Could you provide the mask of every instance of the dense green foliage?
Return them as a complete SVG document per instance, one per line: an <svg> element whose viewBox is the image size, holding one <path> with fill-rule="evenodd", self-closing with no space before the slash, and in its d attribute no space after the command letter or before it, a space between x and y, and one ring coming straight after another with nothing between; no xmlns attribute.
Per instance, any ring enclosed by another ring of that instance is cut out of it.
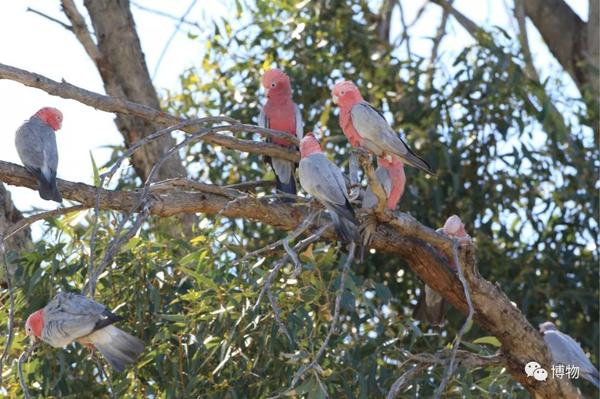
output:
<svg viewBox="0 0 600 399"><path fill-rule="evenodd" d="M220 114L255 123L260 104L259 83L263 68L277 66L289 72L307 127L323 137L330 155L343 167L348 148L337 122L337 112L330 99L330 85L343 77L357 82L367 100L382 108L414 148L438 171L435 180L407 169L408 187L399 207L428 226L440 226L449 215L459 213L476 242L480 273L498 283L534 325L551 318L592 353L592 361L598 365L598 257L591 243L598 242L597 149L584 103L561 96L560 80L541 86L524 77L515 39L499 29L482 36L478 45L468 47L428 85L427 62L420 59L400 59L397 51L379 38L374 27L377 18L363 1L341 2L256 1L252 6L240 6L238 17L216 22L208 40L191 38L206 48L197 68L182 73L181 89L164 93L164 109L187 117ZM302 254L303 271L294 279L292 266L284 267L271 287L291 340L279 330L268 297L254 310L265 277L282 252L236 264L232 261L281 237L286 233L250 221L203 218L193 239L170 238L153 219L118 253L112 268L98 281L98 298L126 319L120 325L143 339L149 346L135 370L111 378L117 396L248 398L267 397L286 390L296 369L313 359L329 328L346 249L333 243L318 243ZM342 300L343 320L340 334L334 335L318 372L310 371L294 392L311 398L330 397L369 398L384 397L394 380L407 370L397 368L409 352L436 352L450 344L464 317L451 309L446 327L436 330L414 322L410 316L421 284L402 260L373 253L351 271ZM5 366L5 387L11 396L20 395L15 361L27 342L21 328L27 315L44 304L59 290L80 291L86 275L92 216L91 212L53 220L33 252L9 257L19 270L15 277L17 334L10 352L10 370ZM44 396L100 397L108 391L86 348L76 345L60 351L43 345L24 368L32 391ZM186 150L191 178L221 185L273 176L259 157L199 144ZM459 369L447 389L458 397L520 397L527 396L501 367L475 370ZM431 397L444 371L438 367L420 373L403 397ZM102 211L97 253L101 255L120 215ZM472 342L488 334L474 325L467 334L463 348L479 353L495 353L496 346ZM566 126L553 112L549 101L562 103ZM124 174L121 186L135 185L133 176ZM3 314L7 314L7 293L3 293ZM0 328L7 328L4 316Z"/></svg>

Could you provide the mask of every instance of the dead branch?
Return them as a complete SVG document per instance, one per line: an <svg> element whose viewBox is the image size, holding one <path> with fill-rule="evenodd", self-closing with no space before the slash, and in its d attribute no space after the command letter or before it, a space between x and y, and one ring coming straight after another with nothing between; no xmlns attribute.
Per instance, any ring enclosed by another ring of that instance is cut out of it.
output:
<svg viewBox="0 0 600 399"><path fill-rule="evenodd" d="M25 350L20 356L18 360L18 371L20 384L24 395L25 399L30 399L31 397L23 372L23 364L39 344L39 341L34 343Z"/></svg>

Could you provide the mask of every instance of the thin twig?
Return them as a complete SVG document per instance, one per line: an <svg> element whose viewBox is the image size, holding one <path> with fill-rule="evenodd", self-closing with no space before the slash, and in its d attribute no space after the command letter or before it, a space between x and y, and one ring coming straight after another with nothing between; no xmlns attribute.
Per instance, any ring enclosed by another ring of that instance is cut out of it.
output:
<svg viewBox="0 0 600 399"><path fill-rule="evenodd" d="M458 256L459 241L457 239L453 239L454 245L454 260L457 270L458 277L462 285L468 308L468 315L463 325L455 337L450 357L448 363L448 367L444 370L444 374L439 386L435 394L435 399L439 399L443 393L448 382L454 371L456 356L462 337L470 326L471 324L474 313L474 309L468 284L463 272Z"/></svg>
<svg viewBox="0 0 600 399"><path fill-rule="evenodd" d="M405 372L399 377L395 381L392 385L387 395L386 394L386 399L392 399L396 397L400 391L406 384L414 379L418 374L429 366L428 364L417 364L411 369Z"/></svg>
<svg viewBox="0 0 600 399"><path fill-rule="evenodd" d="M402 1L396 0L396 3L399 7L401 23L403 28L401 41L404 41L406 46L407 56L410 60L412 55L410 43L410 37L408 33L409 28L406 22L405 16L404 9L402 5Z"/></svg>
<svg viewBox="0 0 600 399"><path fill-rule="evenodd" d="M71 23L73 28L70 29L75 35L84 48L89 57L98 65L102 58L102 54L93 39L89 31L84 18L77 8L73 0L61 0L63 11Z"/></svg>
<svg viewBox="0 0 600 399"><path fill-rule="evenodd" d="M90 208L89 206L85 205L70 206L72 207L60 208L56 209L39 213L23 219L9 227L1 238L2 241L4 241L21 230L36 222L40 220L54 217L70 213L84 210Z"/></svg>
<svg viewBox="0 0 600 399"><path fill-rule="evenodd" d="M255 257L263 253L272 251L287 241L293 241L303 233L310 227L318 213L317 211L310 213L303 221L298 227L291 232L284 238L269 244L259 249L246 254L240 259L233 262L233 265L237 265L246 262L250 257Z"/></svg>
<svg viewBox="0 0 600 399"><path fill-rule="evenodd" d="M42 12L29 7L26 10L27 12L31 12L49 20L58 24L70 31L73 31L73 28L67 24L61 21Z"/></svg>
<svg viewBox="0 0 600 399"><path fill-rule="evenodd" d="M152 8L146 7L132 0L131 4L137 8L141 10L167 18L176 21L180 21L185 24L192 26L200 30L204 29L198 24L200 23L190 21L174 15L158 10Z"/></svg>
<svg viewBox="0 0 600 399"><path fill-rule="evenodd" d="M105 369L101 359L94 355L93 351L92 353L92 359L95 363L98 368L101 378L102 379L106 380L109 390L111 398L114 399L116 398L116 394L114 391L114 389L111 376L107 373Z"/></svg>
<svg viewBox="0 0 600 399"><path fill-rule="evenodd" d="M287 328L283 322L280 315L281 311L273 295L272 291L268 288L267 293L274 315L275 320L278 326L280 331L288 338L290 345L293 345L293 341L289 333Z"/></svg>
<svg viewBox="0 0 600 399"><path fill-rule="evenodd" d="M6 277L6 283L9 296L9 309L7 325L7 331L4 348L0 360L0 387L3 386L3 370L4 364L12 343L14 335L13 331L14 327L14 312L15 306L14 299L14 295L12 283L12 275L9 267L4 244L4 238L0 242L0 250L3 262L4 270Z"/></svg>
<svg viewBox="0 0 600 399"><path fill-rule="evenodd" d="M354 256L356 248L356 245L353 241L349 246L348 256L343 266L343 270L340 279L339 291L336 297L334 315L330 327L323 343L312 362L302 367L296 372L288 389L288 391L292 390L296 385L302 376L309 370L315 367L319 362L329 344L330 339L336 331L339 322L341 307L341 302L345 289L345 282L348 276L349 272Z"/></svg>
<svg viewBox="0 0 600 399"><path fill-rule="evenodd" d="M449 355L452 356L447 349L436 354L426 353L415 354L407 353L407 359L400 364L398 368L400 371L409 363L416 363L413 368L402 374L392 385L385 399L392 399L396 397L403 388L421 372L431 366L444 366L447 364ZM501 365L504 359L502 355L498 353L490 356L480 355L466 351L459 351L454 355L459 361L461 365L468 368L472 368Z"/></svg>
<svg viewBox="0 0 600 399"><path fill-rule="evenodd" d="M171 43L179 31L187 16L190 13L197 2L197 0L192 0L191 4L188 7L184 13L179 19L178 23L177 23L175 28L171 35L167 41L160 54L152 76L152 80L154 80L157 74L163 59Z"/></svg>
<svg viewBox="0 0 600 399"><path fill-rule="evenodd" d="M518 37L525 60L525 70L531 79L539 83L540 79L534 64L530 49L527 30L524 0L515 0L514 3L515 7L514 12L518 25Z"/></svg>
<svg viewBox="0 0 600 399"><path fill-rule="evenodd" d="M35 342L24 351L20 356L18 360L18 372L20 384L23 391L24 397L26 399L30 399L31 397L25 378L23 372L23 364L27 359L33 351L39 344L39 342Z"/></svg>

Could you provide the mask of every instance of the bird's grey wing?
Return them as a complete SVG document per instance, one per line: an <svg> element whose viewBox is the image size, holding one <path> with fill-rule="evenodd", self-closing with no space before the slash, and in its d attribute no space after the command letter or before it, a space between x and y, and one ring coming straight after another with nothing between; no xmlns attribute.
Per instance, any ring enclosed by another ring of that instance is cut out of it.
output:
<svg viewBox="0 0 600 399"><path fill-rule="evenodd" d="M106 318L106 313L108 312L104 306L78 294L62 293L56 296L52 301L48 303L44 309L44 327L42 335L42 339L55 347L61 347L66 345L79 338L86 336L96 329L99 322Z"/></svg>
<svg viewBox="0 0 600 399"><path fill-rule="evenodd" d="M344 180L340 170L322 154L314 154L301 160L299 168L300 182L305 191L312 195L319 200L329 202L338 205L345 205L347 198Z"/></svg>
<svg viewBox="0 0 600 399"><path fill-rule="evenodd" d="M379 182L383 187L386 194L387 196L388 194L388 197L392 190L392 184L388 171L384 168L379 167L376 171L376 176Z"/></svg>
<svg viewBox="0 0 600 399"><path fill-rule="evenodd" d="M374 108L369 104L364 101L353 106L351 110L351 114L352 122L355 128L361 136L381 147L387 152L394 153L398 155L404 155L408 153L406 146L390 126L381 113Z"/></svg>
<svg viewBox="0 0 600 399"><path fill-rule="evenodd" d="M43 142L42 137L36 130L32 128L31 123L28 121L21 126L17 131L15 139L15 142L18 154L24 166L40 170L42 169L44 160L43 149Z"/></svg>
<svg viewBox="0 0 600 399"><path fill-rule="evenodd" d="M583 351L579 344L569 336L559 331L547 331L544 335L544 339L552 354L553 360L557 363L565 365L571 365L578 366L582 372L592 373L596 369Z"/></svg>
<svg viewBox="0 0 600 399"><path fill-rule="evenodd" d="M294 104L295 110L295 117L296 135L299 140L303 139L304 131L304 124L302 119L302 115L299 108L297 104Z"/></svg>
<svg viewBox="0 0 600 399"><path fill-rule="evenodd" d="M265 128L269 128L269 124L267 116L265 112L264 113L264 108L261 108L258 119L258 126Z"/></svg>
<svg viewBox="0 0 600 399"><path fill-rule="evenodd" d="M387 196L391 193L392 188L392 184L388 171L384 168L379 167L376 171L376 175L377 179L382 186ZM377 199L372 189L371 184L369 184L365 193L362 203L362 208L374 208L377 204Z"/></svg>

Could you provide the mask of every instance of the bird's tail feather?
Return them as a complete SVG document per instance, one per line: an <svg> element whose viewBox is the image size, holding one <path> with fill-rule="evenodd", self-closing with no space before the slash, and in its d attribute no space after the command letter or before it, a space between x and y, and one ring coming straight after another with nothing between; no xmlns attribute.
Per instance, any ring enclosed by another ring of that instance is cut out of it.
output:
<svg viewBox="0 0 600 399"><path fill-rule="evenodd" d="M96 331L89 336L90 340L116 371L121 372L129 365L135 363L137 359L144 349L144 343L140 340L110 324L109 326Z"/></svg>
<svg viewBox="0 0 600 399"><path fill-rule="evenodd" d="M295 179L293 175L292 176L287 184L282 182L276 174L276 188L277 190L288 194L295 195L297 194L297 191ZM284 199L293 202L293 199L289 198L290 199Z"/></svg>
<svg viewBox="0 0 600 399"><path fill-rule="evenodd" d="M57 186L55 176L52 176L50 180L48 180L41 174L42 178L38 178L39 183L38 190L41 198L47 200L51 200L60 203L62 202L62 198Z"/></svg>
<svg viewBox="0 0 600 399"><path fill-rule="evenodd" d="M40 169L26 166L26 168L29 172L35 176L38 181L38 191L41 198L45 200L50 200L58 202L62 202L62 198L56 184L56 175L52 174L48 179Z"/></svg>
<svg viewBox="0 0 600 399"><path fill-rule="evenodd" d="M596 388L600 389L600 376L596 370L593 374L588 374L583 377L587 377L586 379L596 386Z"/></svg>
<svg viewBox="0 0 600 399"><path fill-rule="evenodd" d="M402 157L405 162L414 167L426 173L431 175L435 175L435 173L429 164L422 158L414 153L409 149L409 153Z"/></svg>
<svg viewBox="0 0 600 399"><path fill-rule="evenodd" d="M354 242L361 246L362 246L362 241L357 224L356 220L354 218L350 219L343 214L339 214L333 210L329 213L331 213L332 218L336 232L340 237L343 241L350 242Z"/></svg>

